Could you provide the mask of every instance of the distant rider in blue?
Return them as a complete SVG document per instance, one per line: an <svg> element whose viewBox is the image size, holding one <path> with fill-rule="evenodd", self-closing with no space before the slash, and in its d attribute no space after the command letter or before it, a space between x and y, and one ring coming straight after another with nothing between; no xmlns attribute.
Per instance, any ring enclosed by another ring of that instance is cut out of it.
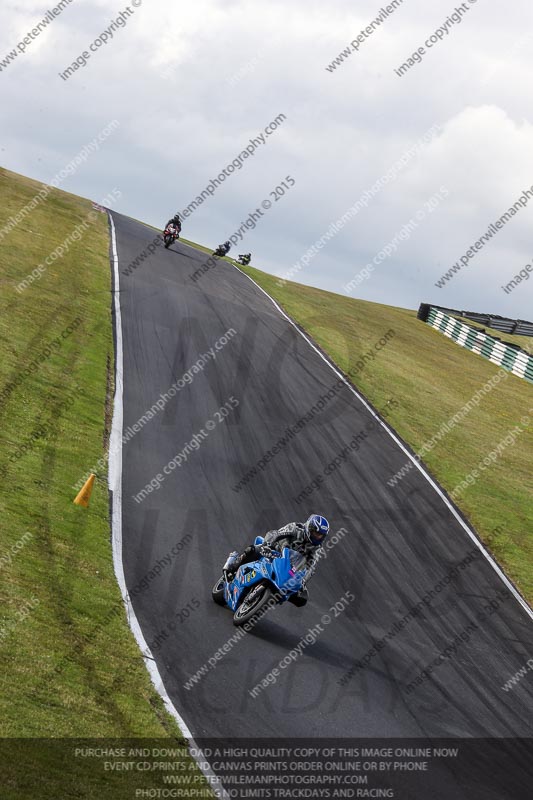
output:
<svg viewBox="0 0 533 800"><path fill-rule="evenodd" d="M232 578L240 566L257 560L261 557L269 557L274 549L281 553L285 546L301 554L302 560L297 569L305 568L307 572L305 579L305 584L314 570L319 557L319 549L324 542L329 532L329 524L326 518L313 513L305 523L293 522L286 525L278 530L269 531L264 538L264 544L258 546L252 545L248 547L239 555L235 550L228 559L227 566L228 577ZM304 606L308 599L308 592L305 585L288 599L298 607Z"/></svg>

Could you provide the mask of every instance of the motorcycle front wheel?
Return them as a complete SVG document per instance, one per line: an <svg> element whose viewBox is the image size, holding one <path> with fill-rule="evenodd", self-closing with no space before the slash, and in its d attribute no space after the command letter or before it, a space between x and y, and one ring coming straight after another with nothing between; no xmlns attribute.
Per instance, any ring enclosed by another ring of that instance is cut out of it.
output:
<svg viewBox="0 0 533 800"><path fill-rule="evenodd" d="M225 581L224 577L220 577L214 586L212 590L212 597L214 602L224 607L226 604L224 597L224 593Z"/></svg>
<svg viewBox="0 0 533 800"><path fill-rule="evenodd" d="M265 583L257 583L249 592L234 613L233 622L234 626L241 626L251 620L255 622L262 616L262 612L266 611L266 607L273 595L271 587Z"/></svg>

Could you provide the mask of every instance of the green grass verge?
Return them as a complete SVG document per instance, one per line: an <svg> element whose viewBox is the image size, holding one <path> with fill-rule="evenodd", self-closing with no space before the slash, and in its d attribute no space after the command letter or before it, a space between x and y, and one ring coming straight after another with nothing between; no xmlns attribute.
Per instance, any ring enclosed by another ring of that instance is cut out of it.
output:
<svg viewBox="0 0 533 800"><path fill-rule="evenodd" d="M181 740L179 729L167 713L148 676L140 653L128 627L112 565L106 474L98 475L89 510L73 505L74 485L102 456L107 446L111 413L113 358L108 226L106 214L93 213L90 202L54 189L38 207L2 238L0 262L0 511L2 522L0 538L0 583L1 735L7 737L173 737L170 741ZM107 773L96 778L89 762L77 763L67 775L58 771L57 780L77 779L87 792L72 795L44 775L39 778L39 797L130 797L141 777L122 773L117 781ZM0 169L1 194L0 231L42 188L41 184ZM77 228L86 222L87 230L36 280L19 293L15 287ZM12 774L1 795L18 798L16 780ZM103 791L113 785L112 794Z"/></svg>

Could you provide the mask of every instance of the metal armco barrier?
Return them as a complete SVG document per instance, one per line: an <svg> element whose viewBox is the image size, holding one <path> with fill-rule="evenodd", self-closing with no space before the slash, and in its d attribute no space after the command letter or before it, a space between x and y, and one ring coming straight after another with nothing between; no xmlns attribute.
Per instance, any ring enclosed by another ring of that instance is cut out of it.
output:
<svg viewBox="0 0 533 800"><path fill-rule="evenodd" d="M471 327L446 313L439 308L423 304L418 313L418 317L434 328L453 340L459 345L489 360L493 363L528 381L533 384L533 357L519 347L505 343L477 329Z"/></svg>
<svg viewBox="0 0 533 800"><path fill-rule="evenodd" d="M529 322L524 320L515 320L495 315L484 314L475 312L452 309L423 303L419 309L418 318L427 321L427 317L430 308L436 309L450 315L471 320L480 324L501 332L513 335L521 335L533 337L533 322Z"/></svg>

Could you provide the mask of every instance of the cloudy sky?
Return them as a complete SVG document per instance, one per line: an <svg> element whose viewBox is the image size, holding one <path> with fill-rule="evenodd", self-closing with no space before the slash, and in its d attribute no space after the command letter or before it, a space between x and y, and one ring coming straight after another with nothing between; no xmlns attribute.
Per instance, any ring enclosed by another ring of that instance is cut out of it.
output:
<svg viewBox="0 0 533 800"><path fill-rule="evenodd" d="M98 201L116 187L122 193L117 210L159 227L174 211L184 209L281 113L286 119L183 224L185 237L213 246L233 234L256 208L270 198L272 205L232 252L253 252L253 264L280 277L291 271L298 281L341 293L350 281L357 280L351 296L412 308L424 302L533 319L533 275L507 294L500 288L533 261L533 199L441 289L434 285L527 189L533 189L533 124L531 118L531 87L533 83L533 9L529 0L504 4L495 0L405 0L333 70L325 69L381 12L380 0L279 1L201 0L186 4L151 0L73 0L41 34L24 47L17 46L53 6L37 0L4 0L0 35L1 165L47 183L115 119L120 124L60 187ZM301 257L365 195L368 207L360 207L303 267ZM115 26L112 38L91 51L90 46L126 8L124 27ZM91 56L65 81L60 76L85 51ZM425 49L400 78L395 71L421 47ZM289 176L296 182L277 200L271 193Z"/></svg>

